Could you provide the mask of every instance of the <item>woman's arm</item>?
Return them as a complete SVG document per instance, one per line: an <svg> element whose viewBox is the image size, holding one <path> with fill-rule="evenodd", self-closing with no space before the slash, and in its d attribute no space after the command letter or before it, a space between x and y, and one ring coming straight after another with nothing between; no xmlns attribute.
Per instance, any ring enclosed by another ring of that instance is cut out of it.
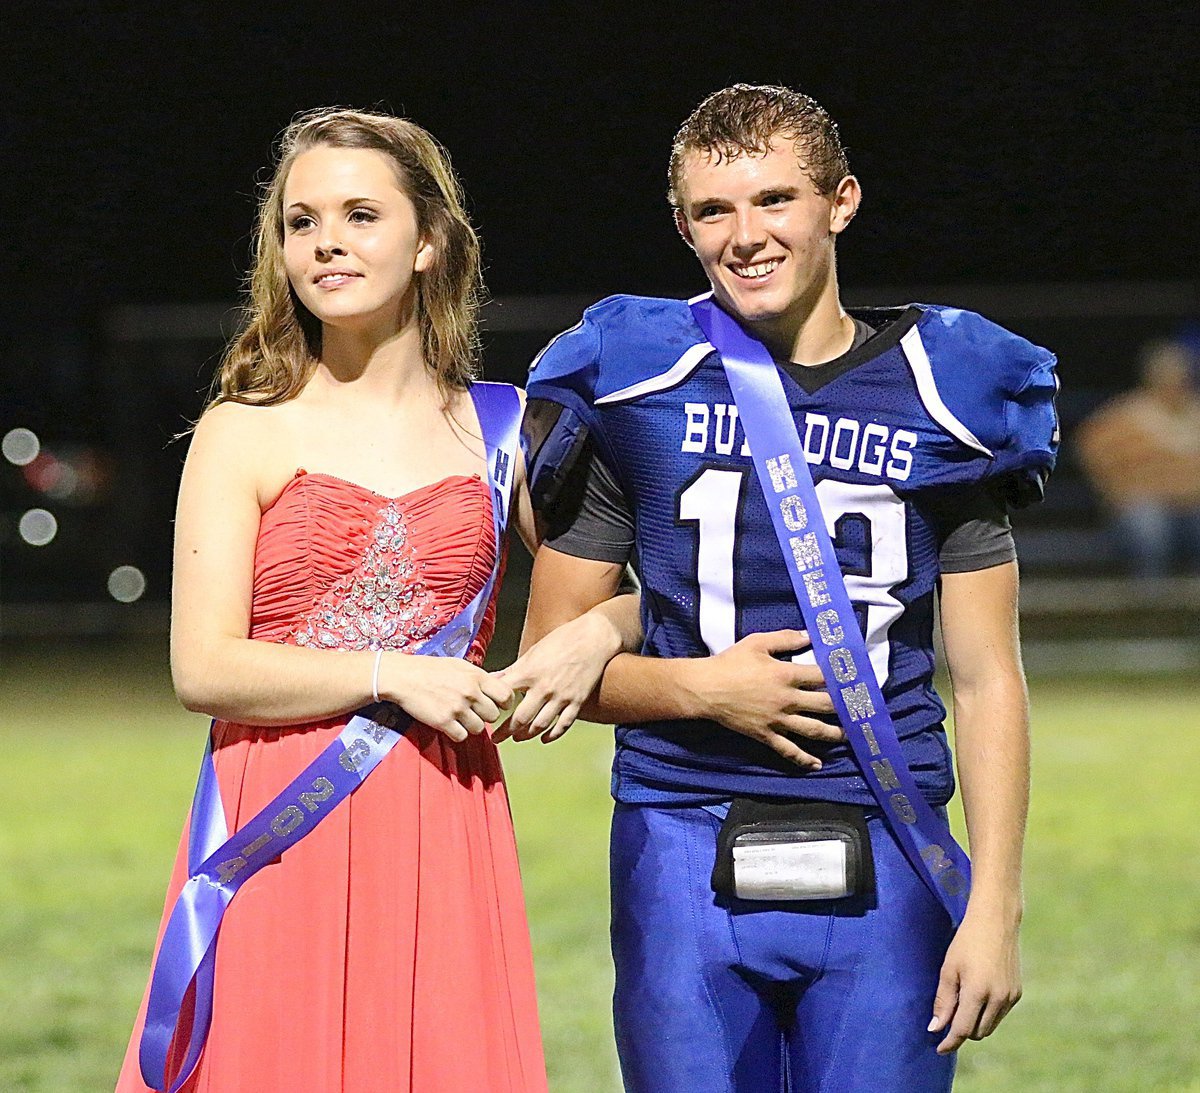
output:
<svg viewBox="0 0 1200 1093"><path fill-rule="evenodd" d="M272 465L271 438L259 408L224 403L205 414L195 432L182 477L176 518L170 664L177 694L186 708L246 724L293 724L343 714L372 701L373 652L315 650L249 639L254 553L262 509L281 488L262 471ZM508 688L474 666L458 659L413 657L393 652L382 656L379 695L403 706L410 714L457 739L480 730L512 696Z"/></svg>
<svg viewBox="0 0 1200 1093"><path fill-rule="evenodd" d="M1023 906L1021 867L1029 794L1030 760L1028 698L1020 656L1017 616L1017 565L1012 562L977 571L943 575L940 606L943 640L953 688L956 756L972 860L972 889L966 915L950 947L942 969L930 1030L949 1029L938 1052L954 1051L968 1038L977 1040L989 1035L1021 996L1021 979L1018 938Z"/></svg>

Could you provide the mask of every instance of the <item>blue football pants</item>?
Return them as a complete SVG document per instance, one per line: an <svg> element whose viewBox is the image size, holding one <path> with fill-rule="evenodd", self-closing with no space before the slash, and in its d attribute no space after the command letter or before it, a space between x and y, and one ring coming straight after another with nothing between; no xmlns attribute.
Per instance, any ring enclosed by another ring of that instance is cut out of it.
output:
<svg viewBox="0 0 1200 1093"><path fill-rule="evenodd" d="M625 1089L633 1093L930 1093L951 1089L955 1057L935 1054L944 1033L927 1033L940 967L952 935L949 918L905 857L879 815L867 821L875 860L876 895L873 899L813 903L801 911L772 909L770 904L717 898L710 885L722 809L616 804L611 847L612 943L616 974L613 1017Z"/></svg>

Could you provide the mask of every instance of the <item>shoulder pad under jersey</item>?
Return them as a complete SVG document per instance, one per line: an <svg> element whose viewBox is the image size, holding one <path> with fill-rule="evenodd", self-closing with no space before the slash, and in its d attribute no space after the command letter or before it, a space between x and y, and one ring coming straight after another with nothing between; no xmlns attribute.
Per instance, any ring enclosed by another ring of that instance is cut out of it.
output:
<svg viewBox="0 0 1200 1093"><path fill-rule="evenodd" d="M571 402L577 399L589 405L668 373L686 353L697 361L711 351L685 300L619 295L606 298L586 310L580 322L552 340L531 364L527 389L531 397Z"/></svg>
<svg viewBox="0 0 1200 1093"><path fill-rule="evenodd" d="M644 390L661 390L685 378L712 350L683 300L620 295L607 298L588 308L579 323L555 337L537 356L530 368L526 389L531 404L523 436L531 493L536 507L549 505L589 434L602 457L614 463L596 413L597 405L638 397ZM557 410L546 408L545 403L556 404Z"/></svg>
<svg viewBox="0 0 1200 1093"><path fill-rule="evenodd" d="M919 321L900 341L913 372L922 398L936 420L938 406L949 411L948 421L942 421L961 441L992 457L986 477L1005 488L1010 502L1018 506L1040 500L1045 483L1053 468L1060 442L1055 403L1058 386L1055 355L973 312L935 305L917 305L924 311Z"/></svg>

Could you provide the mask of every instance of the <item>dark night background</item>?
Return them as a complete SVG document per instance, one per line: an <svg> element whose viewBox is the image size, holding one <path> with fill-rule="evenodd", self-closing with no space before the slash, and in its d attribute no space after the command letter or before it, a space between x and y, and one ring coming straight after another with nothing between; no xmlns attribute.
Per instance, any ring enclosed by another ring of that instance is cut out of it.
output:
<svg viewBox="0 0 1200 1093"><path fill-rule="evenodd" d="M702 286L692 255L677 241L663 198L667 150L676 126L704 94L733 81L783 82L810 92L836 117L867 198L839 249L844 294L887 285L909 299L923 286L948 286L968 302L985 286L1088 285L1126 296L1194 298L1200 230L1196 13L1192 4L1088 6L745 4L630 7L484 4L190 4L6 4L2 30L7 94L0 115L0 198L4 211L0 431L29 424L51 445L90 444L134 461L141 487L127 473L111 504L86 513L34 562L14 561L13 520L32 502L1 466L7 600L56 596L72 542L101 544L137 527L153 594L162 597L169 505L183 446L166 443L197 408L221 342L218 328L203 346L123 357L113 349L114 316L131 305L205 304L234 313L245 264L256 190L278 133L296 111L329 103L381 108L411 116L449 147L484 239L488 286L495 297L553 293L597 297L616 291L687 294ZM1016 328L1059 349L1069 390L1119 386L1139 339L1170 327L1152 304L1141 318L1091 323L1094 346L1064 354L1058 327L1035 318ZM510 377L550 331L538 331L496 353L490 369Z"/></svg>

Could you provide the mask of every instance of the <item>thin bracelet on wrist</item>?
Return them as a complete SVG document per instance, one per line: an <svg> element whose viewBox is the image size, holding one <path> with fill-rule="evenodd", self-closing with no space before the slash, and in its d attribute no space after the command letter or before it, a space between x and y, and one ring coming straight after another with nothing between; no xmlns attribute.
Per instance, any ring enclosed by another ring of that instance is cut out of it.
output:
<svg viewBox="0 0 1200 1093"><path fill-rule="evenodd" d="M379 690L379 679L381 660L385 649L381 648L376 651L373 668L372 677L372 695L375 702L377 703L381 701Z"/></svg>

